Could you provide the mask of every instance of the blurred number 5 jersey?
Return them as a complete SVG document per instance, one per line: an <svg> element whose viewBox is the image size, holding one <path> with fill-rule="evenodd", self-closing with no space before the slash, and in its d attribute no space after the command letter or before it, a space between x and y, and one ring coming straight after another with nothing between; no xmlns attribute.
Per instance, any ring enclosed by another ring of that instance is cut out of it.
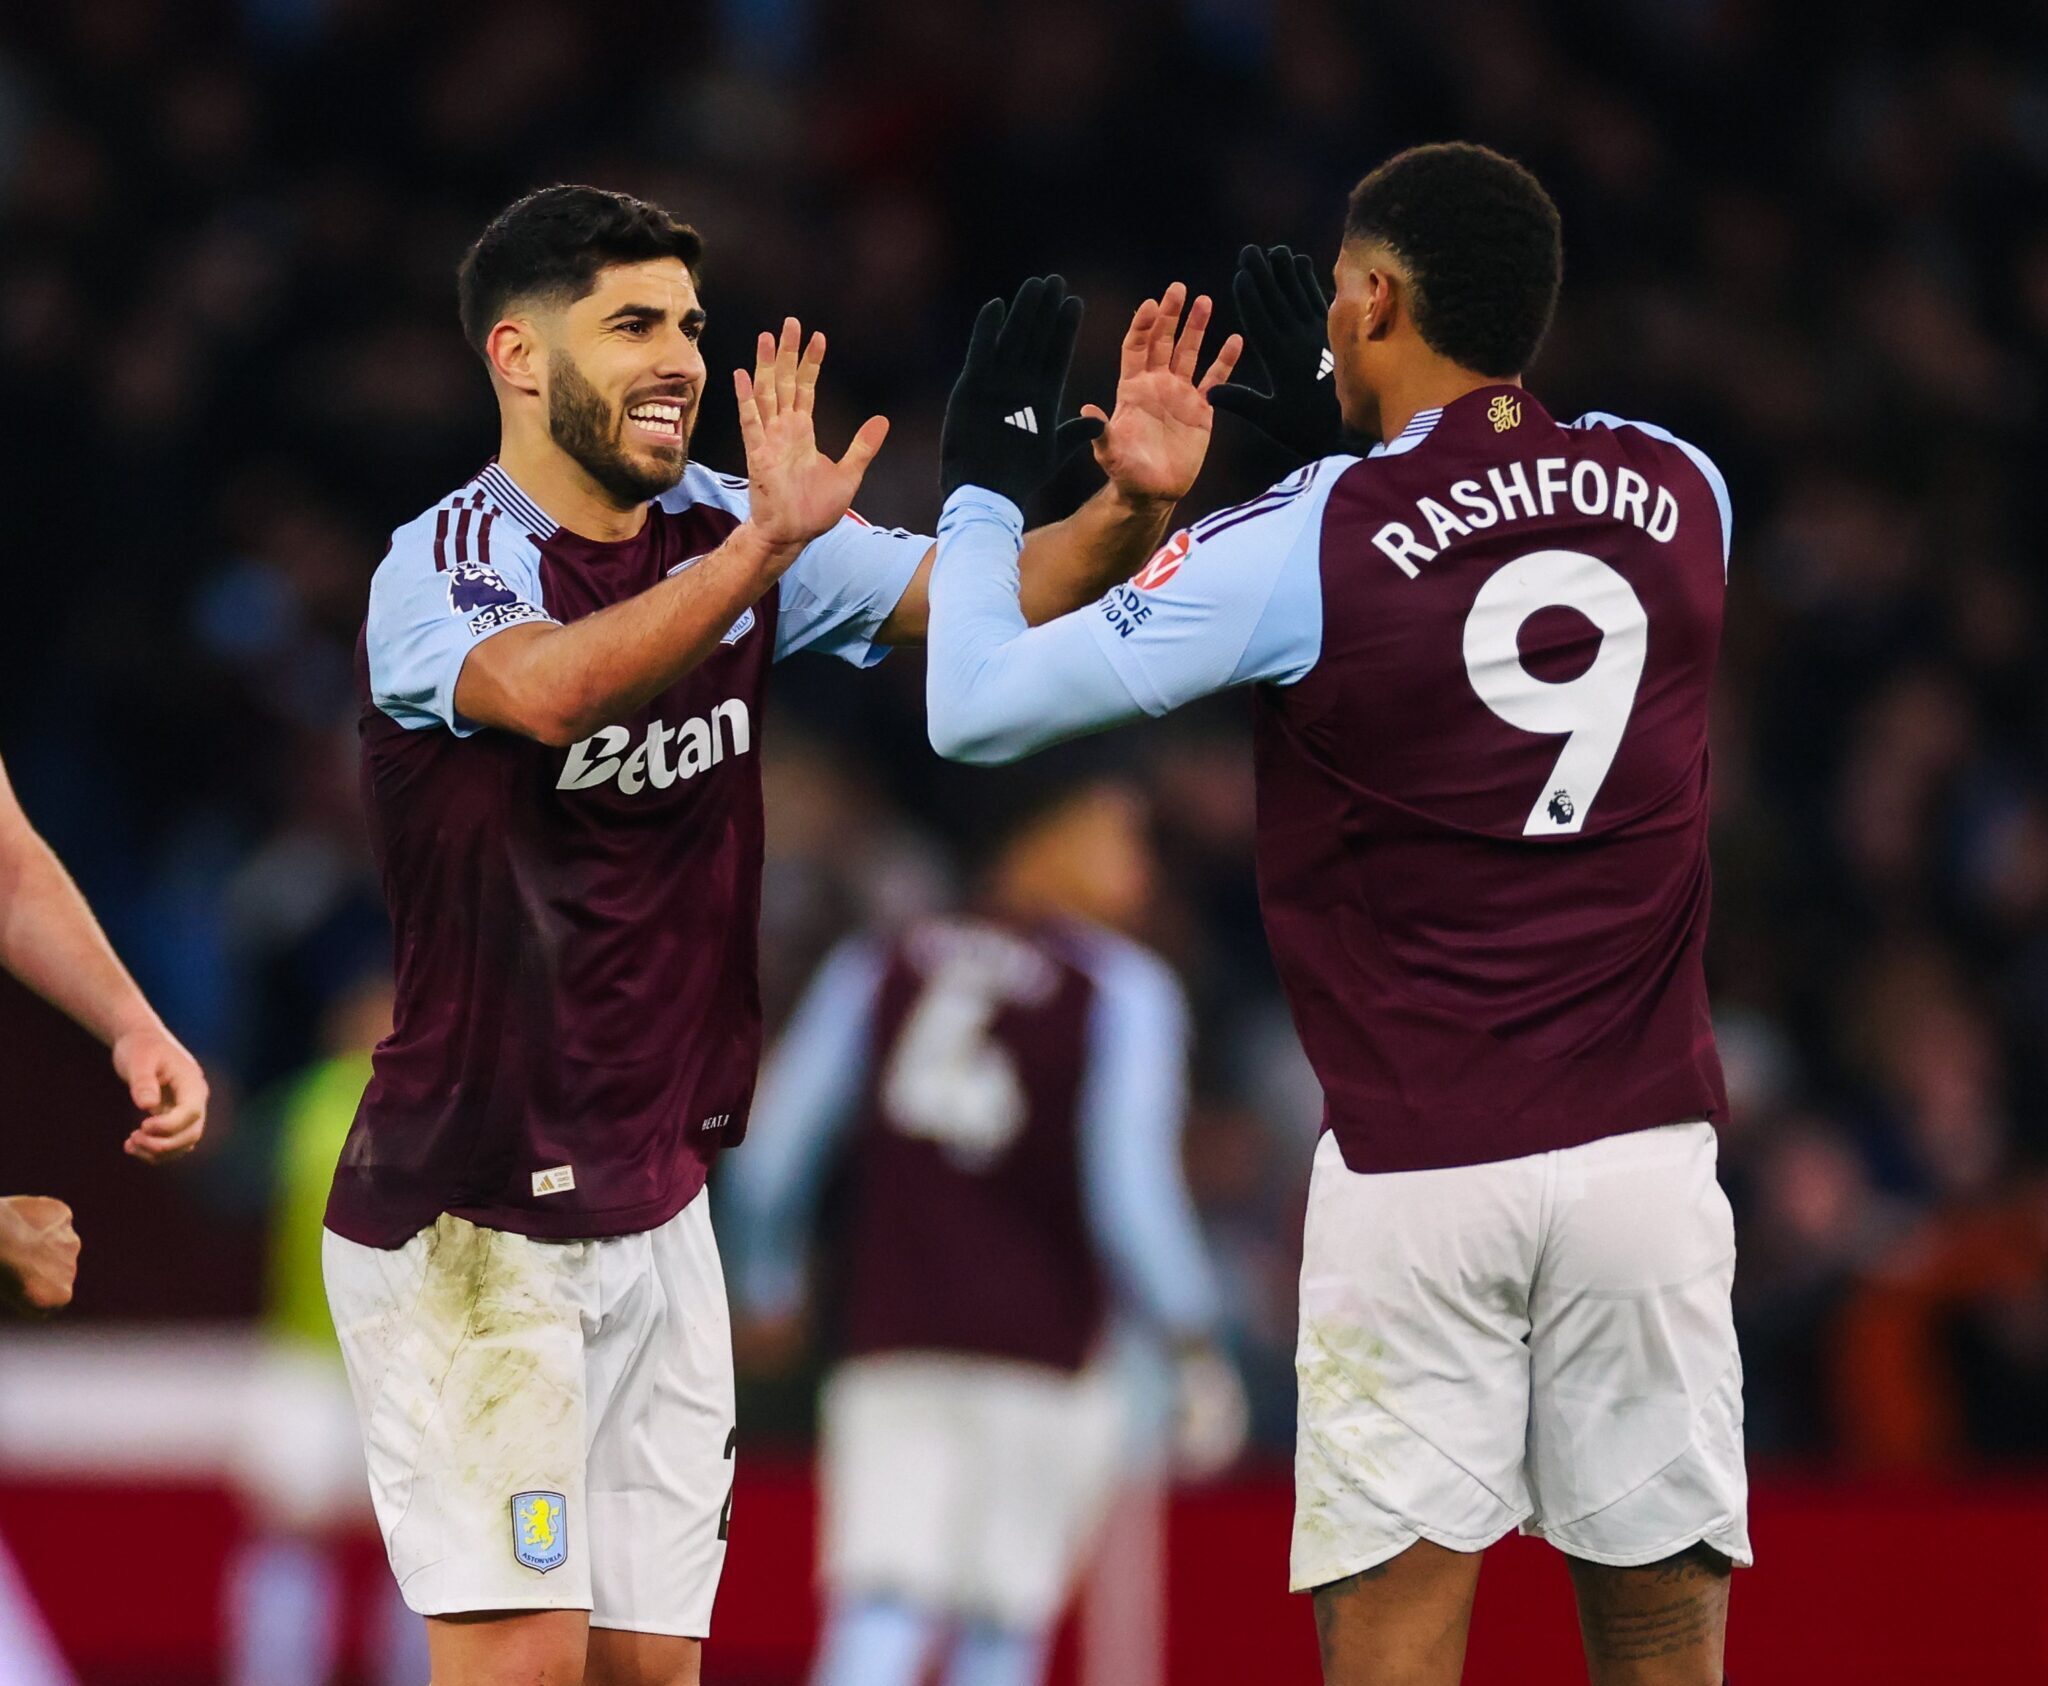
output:
<svg viewBox="0 0 2048 1686"><path fill-rule="evenodd" d="M1721 629L1730 512L1720 474L1703 454L1659 429L1598 414L1561 427L1522 389L1500 384L1424 413L1367 459L1329 458L1176 536L1133 581L1106 596L1091 624L1098 644L1141 706L1156 714L1225 684L1261 681L1256 692L1259 887L1267 932L1344 1161L1354 1172L1400 1171L1499 1161L1726 1111L1701 962L1709 908L1707 707Z"/></svg>
<svg viewBox="0 0 2048 1686"><path fill-rule="evenodd" d="M797 649L821 648L862 666L881 657L873 642L931 541L847 518L807 548L776 589L741 615L709 658L643 707L564 750L462 720L453 699L463 660L476 643L513 625L568 622L650 589L715 549L746 514L746 484L691 465L632 540L606 544L558 529L497 465L396 533L375 578L359 658L363 790L397 945L397 1010L337 1170L326 1226L360 1245L395 1248L442 1213L538 1238L598 1238L659 1228L703 1188L709 1156L744 1132L761 1040L756 948L762 845L760 738L769 665Z"/></svg>

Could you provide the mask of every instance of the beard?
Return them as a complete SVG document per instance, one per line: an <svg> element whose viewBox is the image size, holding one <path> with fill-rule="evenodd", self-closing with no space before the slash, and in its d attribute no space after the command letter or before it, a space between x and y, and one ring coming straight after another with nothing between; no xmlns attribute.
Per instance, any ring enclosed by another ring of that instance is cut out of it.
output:
<svg viewBox="0 0 2048 1686"><path fill-rule="evenodd" d="M642 462L629 455L621 441L625 423L565 352L555 352L549 359L548 427L551 437L621 509L650 501L677 485L688 462L688 444L695 417L694 403L686 406L679 446L673 458Z"/></svg>

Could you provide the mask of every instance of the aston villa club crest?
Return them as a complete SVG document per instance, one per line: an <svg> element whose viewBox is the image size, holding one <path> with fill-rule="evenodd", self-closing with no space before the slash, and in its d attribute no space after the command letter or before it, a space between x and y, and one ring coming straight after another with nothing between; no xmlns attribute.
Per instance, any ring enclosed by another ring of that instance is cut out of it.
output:
<svg viewBox="0 0 2048 1686"><path fill-rule="evenodd" d="M513 1553L518 1563L544 1574L561 1566L567 1558L567 1525L565 1496L556 1492L532 1491L514 1495L511 1501Z"/></svg>

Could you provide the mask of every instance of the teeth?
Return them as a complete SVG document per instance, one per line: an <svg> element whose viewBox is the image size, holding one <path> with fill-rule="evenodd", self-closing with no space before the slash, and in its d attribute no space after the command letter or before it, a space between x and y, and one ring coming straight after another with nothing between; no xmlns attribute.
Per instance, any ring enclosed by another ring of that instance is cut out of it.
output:
<svg viewBox="0 0 2048 1686"><path fill-rule="evenodd" d="M663 402L649 402L632 408L628 413L630 419L640 422L665 424L672 427L680 423L683 406L677 403Z"/></svg>

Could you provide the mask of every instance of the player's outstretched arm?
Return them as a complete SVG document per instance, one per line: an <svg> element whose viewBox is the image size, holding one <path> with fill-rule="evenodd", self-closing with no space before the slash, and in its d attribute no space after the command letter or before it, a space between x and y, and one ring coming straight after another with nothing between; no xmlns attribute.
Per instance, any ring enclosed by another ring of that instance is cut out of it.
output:
<svg viewBox="0 0 2048 1686"><path fill-rule="evenodd" d="M59 1200L41 1196L0 1197L0 1301L22 1312L44 1313L61 1308L72 1299L80 1247L69 1207Z"/></svg>
<svg viewBox="0 0 2048 1686"><path fill-rule="evenodd" d="M144 1117L125 1143L127 1153L153 1163L177 1157L196 1146L203 1132L209 1090L198 1063L167 1029L119 959L70 875L28 820L0 768L0 965L110 1047L115 1068Z"/></svg>
<svg viewBox="0 0 2048 1686"><path fill-rule="evenodd" d="M1041 625L1098 598L1110 585L1129 577L1163 540L1177 502L1192 488L1206 456L1215 417L1208 396L1230 378L1244 344L1231 335L1198 379L1203 339L1214 310L1206 295L1189 302L1186 285L1175 281L1159 298L1139 305L1123 338L1113 410L1087 404L1058 433L1068 443L1087 438L1107 483L1073 515L1031 530L1024 539L1020 568L1020 601L1027 624ZM922 644L928 635L933 554L917 572L879 635L880 643ZM1036 393L1016 389L1017 405L992 408L1000 426L1027 407L1047 426L1059 414L1072 342L1071 328L1063 337L1064 356L1038 370ZM1081 306L1057 276L1026 282L1004 313L1008 321L1055 300L1077 330ZM1055 441L1051 462L1055 467L1068 447Z"/></svg>
<svg viewBox="0 0 2048 1686"><path fill-rule="evenodd" d="M476 645L463 664L455 695L457 711L471 721L565 747L639 707L703 662L742 613L764 595L807 545L842 519L888 431L885 418L870 417L838 460L818 450L813 425L816 386L825 350L825 336L814 333L800 356L801 324L789 317L780 336L760 335L755 372L734 371L748 469L750 513L718 549L694 566L639 595L566 625L515 625Z"/></svg>

